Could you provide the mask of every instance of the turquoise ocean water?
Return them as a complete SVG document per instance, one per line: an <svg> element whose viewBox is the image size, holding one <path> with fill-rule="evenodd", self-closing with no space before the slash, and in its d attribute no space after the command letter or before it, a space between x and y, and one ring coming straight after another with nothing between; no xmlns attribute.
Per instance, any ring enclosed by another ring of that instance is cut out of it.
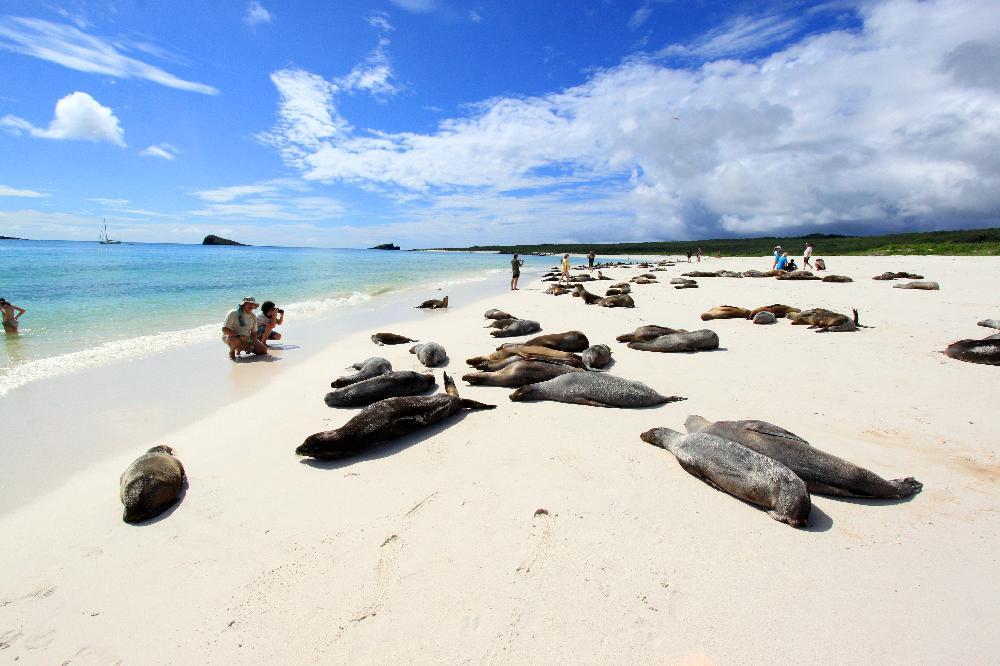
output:
<svg viewBox="0 0 1000 666"><path fill-rule="evenodd" d="M492 254L263 247L232 247L166 244L101 245L95 242L45 241L0 241L0 296L26 309L19 336L5 336L0 354L0 396L30 381L98 365L120 358L132 358L219 336L222 319L245 296L254 296L259 303L270 299L285 309L290 320L317 317L354 307L399 289L423 286L430 288L459 282L486 279L504 280L510 269L510 256ZM526 257L525 269L551 266L556 260L550 257Z"/></svg>

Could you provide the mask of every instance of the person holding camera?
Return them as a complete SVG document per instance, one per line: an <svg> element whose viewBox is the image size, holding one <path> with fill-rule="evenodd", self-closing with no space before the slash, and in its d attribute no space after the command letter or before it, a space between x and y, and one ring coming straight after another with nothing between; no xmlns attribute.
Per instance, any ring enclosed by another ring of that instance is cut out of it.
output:
<svg viewBox="0 0 1000 666"><path fill-rule="evenodd" d="M280 340L282 335L273 329L278 325L283 324L284 318L284 310L279 308L271 301L265 301L261 307L262 314L257 319L257 327L258 339L264 342L268 340Z"/></svg>

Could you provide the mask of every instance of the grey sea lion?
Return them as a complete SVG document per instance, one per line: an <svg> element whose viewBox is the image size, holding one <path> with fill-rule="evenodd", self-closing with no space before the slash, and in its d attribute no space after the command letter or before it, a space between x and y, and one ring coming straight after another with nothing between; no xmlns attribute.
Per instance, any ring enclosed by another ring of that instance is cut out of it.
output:
<svg viewBox="0 0 1000 666"><path fill-rule="evenodd" d="M583 299L586 304L590 305L598 302L602 297L599 296L588 291L581 285L575 285L576 295Z"/></svg>
<svg viewBox="0 0 1000 666"><path fill-rule="evenodd" d="M681 277L674 277L669 280L669 284L675 285L680 284L696 284L696 281L692 279Z"/></svg>
<svg viewBox="0 0 1000 666"><path fill-rule="evenodd" d="M517 320L508 326L502 329L491 331L491 336L496 337L515 337L529 334L541 331L541 326L538 321L528 320Z"/></svg>
<svg viewBox="0 0 1000 666"><path fill-rule="evenodd" d="M618 295L629 294L631 290L624 290L612 287L606 290L605 297Z"/></svg>
<svg viewBox="0 0 1000 666"><path fill-rule="evenodd" d="M296 449L296 454L326 460L337 459L355 456L374 446L393 440L444 420L464 409L477 410L495 409L495 405L489 405L461 398L452 379L445 372L444 381L446 393L427 396L408 396L388 398L367 406L340 428L311 435Z"/></svg>
<svg viewBox="0 0 1000 666"><path fill-rule="evenodd" d="M972 363L995 365L1000 365L1000 336L992 335L984 339L970 339L960 340L948 345L944 353L951 358Z"/></svg>
<svg viewBox="0 0 1000 666"><path fill-rule="evenodd" d="M588 348L590 344L586 335L580 331L566 331L568 332L548 334L535 337L528 340L523 343L506 343L497 348L498 351L506 347L518 344L525 346L533 346L544 347L565 352L580 352Z"/></svg>
<svg viewBox="0 0 1000 666"><path fill-rule="evenodd" d="M712 434L698 432L685 435L666 428L655 428L640 434L642 440L671 452L685 471L715 488L747 502L766 509L770 517L794 527L806 526L812 503L805 482L786 466L741 444Z"/></svg>
<svg viewBox="0 0 1000 666"><path fill-rule="evenodd" d="M688 289L699 288L698 284L694 282L679 284L674 286L674 289Z"/></svg>
<svg viewBox="0 0 1000 666"><path fill-rule="evenodd" d="M777 280L821 280L821 277L813 275L810 271L804 270L796 270L798 271L786 272L782 272L782 274L775 276Z"/></svg>
<svg viewBox="0 0 1000 666"><path fill-rule="evenodd" d="M365 406L390 397L415 395L426 391L435 385L435 380L433 374L426 374L409 371L393 371L346 386L327 393L324 400L328 407L350 407Z"/></svg>
<svg viewBox="0 0 1000 666"><path fill-rule="evenodd" d="M380 375L385 374L392 371L391 363L386 359L379 357L372 357L349 366L359 372L339 378L330 383L332 388L340 388Z"/></svg>
<svg viewBox="0 0 1000 666"><path fill-rule="evenodd" d="M635 308L635 302L629 294L620 294L600 298L595 304L601 307L605 307L612 308L616 307Z"/></svg>
<svg viewBox="0 0 1000 666"><path fill-rule="evenodd" d="M921 491L923 485L911 477L900 479L887 480L872 472L843 459L816 448L800 437L774 424L756 420L710 422L700 416L692 415L687 418L685 425L689 433L696 432L709 433L741 444L788 467L807 484L808 491L823 495L889 499L903 499Z"/></svg>
<svg viewBox="0 0 1000 666"><path fill-rule="evenodd" d="M637 328L631 333L622 334L616 337L617 342L626 342L651 340L664 335L681 332L687 332L682 329L676 329L654 325L645 325Z"/></svg>
<svg viewBox="0 0 1000 666"><path fill-rule="evenodd" d="M568 365L543 361L532 361L518 358L516 361L497 371L472 373L464 375L462 379L472 385L493 386L516 388L529 384L546 381L560 375L573 372L583 372L582 368L576 368Z"/></svg>
<svg viewBox="0 0 1000 666"><path fill-rule="evenodd" d="M506 318L504 319L500 319L488 320L491 322L483 328L492 328L501 329L506 327L519 319L513 318Z"/></svg>
<svg viewBox="0 0 1000 666"><path fill-rule="evenodd" d="M683 276L693 278L698 278L719 277L715 272L703 271L692 271L681 274Z"/></svg>
<svg viewBox="0 0 1000 666"><path fill-rule="evenodd" d="M403 344L411 342L417 342L417 340L393 333L382 332L371 335L371 340L378 345L392 345Z"/></svg>
<svg viewBox="0 0 1000 666"><path fill-rule="evenodd" d="M650 284L657 284L658 282L655 278L651 278L643 276L631 278L630 282L641 285Z"/></svg>
<svg viewBox="0 0 1000 666"><path fill-rule="evenodd" d="M610 362L612 353L609 347L604 344L597 344L589 347L583 351L582 356L583 365L587 370L598 371L602 371Z"/></svg>
<svg viewBox="0 0 1000 666"><path fill-rule="evenodd" d="M733 306L725 305L714 307L700 316L702 321L706 321L718 319L733 319L735 318L746 319L750 313L750 310Z"/></svg>
<svg viewBox="0 0 1000 666"><path fill-rule="evenodd" d="M138 523L157 516L176 502L186 479L184 467L174 455L174 451L170 446L160 445L153 447L133 461L120 478L120 499L124 507L123 520L128 523Z"/></svg>
<svg viewBox="0 0 1000 666"><path fill-rule="evenodd" d="M761 312L769 312L777 318L781 318L785 317L790 313L797 313L802 311L798 308L782 304L772 304L772 305L756 308L749 313L747 318L751 319Z"/></svg>
<svg viewBox="0 0 1000 666"><path fill-rule="evenodd" d="M742 276L748 278L759 278L768 277L763 272L756 270L751 270L743 271Z"/></svg>
<svg viewBox="0 0 1000 666"><path fill-rule="evenodd" d="M446 296L442 299L434 299L426 300L415 308L434 309L443 309L448 307L448 296Z"/></svg>
<svg viewBox="0 0 1000 666"><path fill-rule="evenodd" d="M484 318L491 319L517 319L517 317L503 311L496 309L490 309L484 313Z"/></svg>
<svg viewBox="0 0 1000 666"><path fill-rule="evenodd" d="M762 325L772 324L776 322L777 316L771 312L764 310L766 311L761 311L752 317L752 323Z"/></svg>
<svg viewBox="0 0 1000 666"><path fill-rule="evenodd" d="M939 283L935 281L913 281L902 284L894 284L892 288L905 289L930 290L939 290L940 288Z"/></svg>
<svg viewBox="0 0 1000 666"><path fill-rule="evenodd" d="M985 319L976 323L977 325L989 328L1000 329L1000 319Z"/></svg>
<svg viewBox="0 0 1000 666"><path fill-rule="evenodd" d="M547 381L524 386L511 393L509 397L511 401L531 401L544 400L593 406L627 408L648 407L686 399L676 396L663 396L647 385L606 373L588 373L565 374Z"/></svg>
<svg viewBox="0 0 1000 666"><path fill-rule="evenodd" d="M726 270L720 270L716 272L716 276L720 277L735 278L741 278L743 277L742 273Z"/></svg>
<svg viewBox="0 0 1000 666"><path fill-rule="evenodd" d="M698 331L688 332L679 332L660 336L652 340L628 342L628 346L634 350L670 353L677 352L690 352L717 349L719 345L719 339L716 333L706 328Z"/></svg>
<svg viewBox="0 0 1000 666"><path fill-rule="evenodd" d="M448 356L444 347L437 343L433 342L429 342L416 345L409 350L411 354L415 354L419 362L426 367L437 367L447 362Z"/></svg>
<svg viewBox="0 0 1000 666"><path fill-rule="evenodd" d="M839 275L829 275L822 277L822 282L837 283L848 283L853 281L850 277Z"/></svg>

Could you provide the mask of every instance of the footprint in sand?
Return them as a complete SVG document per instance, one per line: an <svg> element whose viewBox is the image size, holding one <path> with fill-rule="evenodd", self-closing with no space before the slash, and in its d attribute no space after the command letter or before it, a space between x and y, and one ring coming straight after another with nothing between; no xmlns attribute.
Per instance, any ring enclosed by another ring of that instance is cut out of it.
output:
<svg viewBox="0 0 1000 666"><path fill-rule="evenodd" d="M57 590L56 586L40 585L33 591L19 597L8 599L0 600L0 608L4 607L11 604L26 600L37 599L45 599L52 595Z"/></svg>
<svg viewBox="0 0 1000 666"><path fill-rule="evenodd" d="M367 618L375 616L383 606L387 598L390 579L394 571L396 559L403 544L398 535L393 534L384 541L380 547L380 556L374 572L374 580L371 587L364 596L368 599L351 619L352 622L359 622Z"/></svg>
<svg viewBox="0 0 1000 666"><path fill-rule="evenodd" d="M12 629L0 634L0 650L7 649L20 638L24 635L19 629Z"/></svg>
<svg viewBox="0 0 1000 666"><path fill-rule="evenodd" d="M533 531L536 541L536 545L531 554L517 567L516 572L522 574L529 575L547 559L554 546L553 523L552 517L547 509L537 509L534 515Z"/></svg>
<svg viewBox="0 0 1000 666"><path fill-rule="evenodd" d="M27 649L34 650L46 647L52 642L55 636L55 630L51 630L40 634L37 634L27 637L24 644Z"/></svg>

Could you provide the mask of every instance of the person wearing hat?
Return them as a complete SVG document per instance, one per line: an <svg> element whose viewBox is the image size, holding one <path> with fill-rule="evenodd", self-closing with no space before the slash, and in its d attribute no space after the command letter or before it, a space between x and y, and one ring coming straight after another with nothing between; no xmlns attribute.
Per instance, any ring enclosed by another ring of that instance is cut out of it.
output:
<svg viewBox="0 0 1000 666"><path fill-rule="evenodd" d="M257 338L257 319L252 311L259 306L253 297L246 297L237 308L229 313L222 328L223 340L230 349L229 358L235 362L240 352L252 353L256 355L267 354L267 346Z"/></svg>
<svg viewBox="0 0 1000 666"><path fill-rule="evenodd" d="M774 261L772 266L772 270L776 270L778 266L779 259L783 253L783 251L780 245L776 245L774 248Z"/></svg>
<svg viewBox="0 0 1000 666"><path fill-rule="evenodd" d="M9 302L5 298L0 298L0 314L2 314L2 322L5 333L13 335L18 333L19 321L20 316L24 314L26 310Z"/></svg>

